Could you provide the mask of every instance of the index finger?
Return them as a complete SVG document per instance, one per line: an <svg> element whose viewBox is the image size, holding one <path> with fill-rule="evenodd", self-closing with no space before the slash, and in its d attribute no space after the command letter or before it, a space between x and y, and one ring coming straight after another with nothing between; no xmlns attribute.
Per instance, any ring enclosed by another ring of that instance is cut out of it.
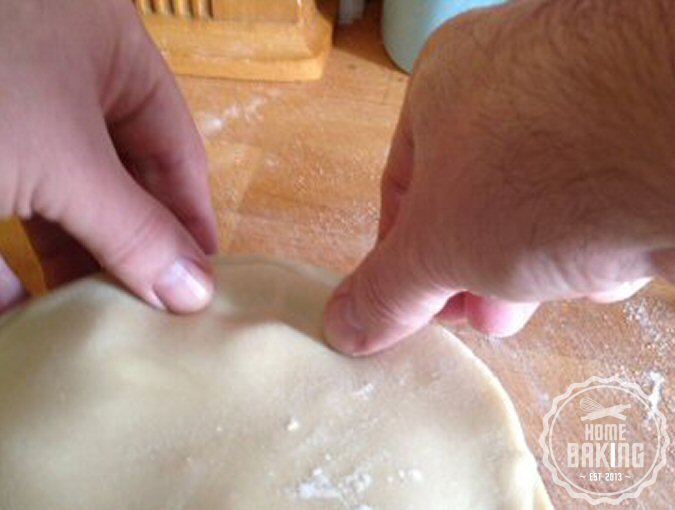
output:
<svg viewBox="0 0 675 510"><path fill-rule="evenodd" d="M214 253L217 248L216 221L209 192L207 156L200 136L176 81L160 54L138 19L136 30L144 31L142 37L135 38L135 43L126 46L126 55L122 54L120 60L125 68L119 74L123 80L115 79L113 97L106 109L106 118L110 133L120 157L141 184L155 197L178 217L207 253Z"/></svg>

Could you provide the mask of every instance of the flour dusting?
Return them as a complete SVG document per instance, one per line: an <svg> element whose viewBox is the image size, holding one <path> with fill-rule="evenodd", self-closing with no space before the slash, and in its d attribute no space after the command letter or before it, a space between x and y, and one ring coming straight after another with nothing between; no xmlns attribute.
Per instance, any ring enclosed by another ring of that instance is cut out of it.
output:
<svg viewBox="0 0 675 510"><path fill-rule="evenodd" d="M365 494L373 482L371 475L366 472L359 470L342 477L331 477L320 466L312 471L310 476L291 491L291 495L302 500L338 500L347 510L359 510L374 509L363 502Z"/></svg>
<svg viewBox="0 0 675 510"><path fill-rule="evenodd" d="M206 112L197 112L195 115L195 121L200 132L204 138L209 138L214 136L221 132L225 126L225 123L223 119L213 114Z"/></svg>
<svg viewBox="0 0 675 510"><path fill-rule="evenodd" d="M352 392L353 396L364 400L368 400L372 397L375 387L373 383L369 382L370 383L365 384L356 390Z"/></svg>
<svg viewBox="0 0 675 510"><path fill-rule="evenodd" d="M404 481L411 480L417 482L421 482L424 478L423 473L418 469L407 469L409 470L399 469L397 473L399 480Z"/></svg>
<svg viewBox="0 0 675 510"><path fill-rule="evenodd" d="M653 384L651 393L649 394L648 399L650 403L650 410L649 419L652 420L654 419L658 412L658 408L661 400L663 385L665 381L665 377L660 373L655 371L650 371L649 376Z"/></svg>
<svg viewBox="0 0 675 510"><path fill-rule="evenodd" d="M628 319L638 323L643 331L645 332L651 341L656 342L661 341L663 337L662 333L651 318L645 299L640 299L636 301L629 301L624 304L624 311Z"/></svg>
<svg viewBox="0 0 675 510"><path fill-rule="evenodd" d="M290 432L298 430L300 428L300 424L298 420L296 418L292 417L291 417L286 424L286 430Z"/></svg>
<svg viewBox="0 0 675 510"><path fill-rule="evenodd" d="M538 404L542 410L547 411L551 406L551 398L549 393L541 389L537 385L536 390L536 397Z"/></svg>
<svg viewBox="0 0 675 510"><path fill-rule="evenodd" d="M416 482L421 482L424 478L424 476L420 469L410 469L407 474L410 479Z"/></svg>
<svg viewBox="0 0 675 510"><path fill-rule="evenodd" d="M424 476L423 472L419 469L415 468L409 469L399 469L393 474L388 475L386 478L387 483L391 485L391 484L398 483L400 484L409 482L422 483L424 480Z"/></svg>
<svg viewBox="0 0 675 510"><path fill-rule="evenodd" d="M222 113L222 118L224 122L235 120L242 118L249 123L257 122L262 120L262 115L260 111L261 107L267 103L268 99L263 96L253 96L248 102L242 103L234 103L228 106Z"/></svg>

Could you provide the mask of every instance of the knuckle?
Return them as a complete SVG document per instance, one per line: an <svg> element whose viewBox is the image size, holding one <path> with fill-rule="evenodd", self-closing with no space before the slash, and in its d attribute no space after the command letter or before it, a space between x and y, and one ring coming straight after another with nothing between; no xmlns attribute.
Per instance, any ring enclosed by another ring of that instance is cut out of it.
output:
<svg viewBox="0 0 675 510"><path fill-rule="evenodd" d="M118 269L133 267L144 254L147 250L148 245L156 240L167 227L167 219L163 211L158 207L152 207L147 209L143 215L139 217L132 228L122 236L111 241L105 252L100 255L100 262L104 267Z"/></svg>
<svg viewBox="0 0 675 510"><path fill-rule="evenodd" d="M380 326L383 325L396 326L401 322L402 310L392 298L392 294L386 290L387 286L382 281L382 277L372 275L361 279L357 287L358 296L360 296L360 303L358 297L356 306L366 325Z"/></svg>
<svg viewBox="0 0 675 510"><path fill-rule="evenodd" d="M385 171L382 176L380 182L380 190L382 194L389 194L397 196L402 196L406 191L408 187L408 183L403 180L400 176L391 171Z"/></svg>
<svg viewBox="0 0 675 510"><path fill-rule="evenodd" d="M53 198L54 193L45 198L46 185L42 184L50 179L49 175L43 175L39 166L30 162L15 161L9 166L9 170L4 172L0 177L0 218L5 218L15 215L23 219L27 219L31 217L47 198Z"/></svg>

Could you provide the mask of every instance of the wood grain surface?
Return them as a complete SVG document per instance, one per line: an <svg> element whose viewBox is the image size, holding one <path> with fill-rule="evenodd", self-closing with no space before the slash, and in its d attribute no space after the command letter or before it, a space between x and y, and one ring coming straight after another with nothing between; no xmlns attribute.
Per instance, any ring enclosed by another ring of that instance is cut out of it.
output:
<svg viewBox="0 0 675 510"><path fill-rule="evenodd" d="M179 74L207 77L288 81L316 80L321 77L330 50L334 23L338 6L337 0L278 0L271 2L264 0L190 0L164 0L160 1L134 0L148 30L172 69Z"/></svg>
<svg viewBox="0 0 675 510"><path fill-rule="evenodd" d="M379 205L379 180L408 78L394 68L387 58L379 36L377 5L370 4L366 20L338 30L323 80L304 84L281 84L183 78L180 82L207 145L212 167L211 183L219 222L221 251L225 253L275 255L345 271L353 268L374 242ZM673 382L675 378L675 291L658 282L625 304L599 305L581 301L545 305L523 332L508 340L492 339L460 327L455 332L492 368L513 398L534 454L541 457L538 439L542 431L542 419L555 396L562 394L570 383L581 382L591 376L618 376L637 383L650 395L659 376L664 378L663 387L652 396L671 423L671 436L675 435ZM672 445L667 464L654 484L637 498L617 506L593 506L569 497L564 490L555 485L546 469L540 469L555 506L561 509L621 508L657 510L674 508L675 462ZM24 271L31 271L30 256L8 237L7 226L0 231L0 249L10 253L13 264Z"/></svg>

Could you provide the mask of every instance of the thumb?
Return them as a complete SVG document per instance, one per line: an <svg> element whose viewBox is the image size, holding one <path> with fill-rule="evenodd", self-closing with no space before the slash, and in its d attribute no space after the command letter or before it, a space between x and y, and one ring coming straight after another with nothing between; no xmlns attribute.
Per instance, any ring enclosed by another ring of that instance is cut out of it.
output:
<svg viewBox="0 0 675 510"><path fill-rule="evenodd" d="M414 146L409 118L407 101L403 108L392 142L386 165L381 182L381 207L378 231L378 241L384 239L391 228L396 222L403 200L411 184L414 165Z"/></svg>
<svg viewBox="0 0 675 510"><path fill-rule="evenodd" d="M60 198L66 205L58 209L57 218L38 211L49 219L57 222L80 242L96 259L103 268L107 269L139 296L156 307L180 313L197 311L207 305L214 290L207 257L187 230L165 206L139 186L122 166L109 140L102 149L72 170L76 174ZM105 140L103 130L98 140Z"/></svg>
<svg viewBox="0 0 675 510"><path fill-rule="evenodd" d="M387 348L420 329L432 320L435 315L442 310L445 302L458 291L438 284L425 270L426 265L421 262L419 243L414 239L409 239L415 230L405 227L400 220L392 229L387 237L369 254L356 271L339 286L328 304L325 313L324 329L327 343L337 350L355 356L368 355Z"/></svg>

